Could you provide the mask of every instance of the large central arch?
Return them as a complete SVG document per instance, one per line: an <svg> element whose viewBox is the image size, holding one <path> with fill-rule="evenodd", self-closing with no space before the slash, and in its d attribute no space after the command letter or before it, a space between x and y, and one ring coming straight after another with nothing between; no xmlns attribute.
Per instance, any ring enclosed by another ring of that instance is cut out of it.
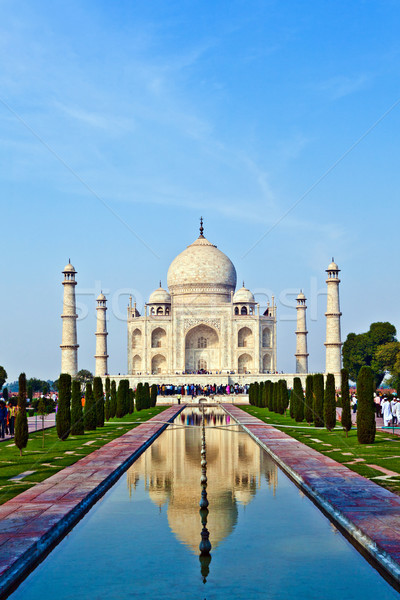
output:
<svg viewBox="0 0 400 600"><path fill-rule="evenodd" d="M218 333L211 327L205 324L201 324L189 330L185 338L185 372L212 371L217 371L221 369L220 360L220 346Z"/></svg>

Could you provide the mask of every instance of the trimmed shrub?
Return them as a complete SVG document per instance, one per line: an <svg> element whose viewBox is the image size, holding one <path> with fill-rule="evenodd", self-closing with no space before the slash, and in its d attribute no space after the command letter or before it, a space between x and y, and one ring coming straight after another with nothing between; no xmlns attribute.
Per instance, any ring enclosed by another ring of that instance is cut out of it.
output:
<svg viewBox="0 0 400 600"><path fill-rule="evenodd" d="M125 393L126 393L124 381L126 380L120 380L118 387L117 396L117 401L116 416L117 418L121 418L125 416L126 412L126 404Z"/></svg>
<svg viewBox="0 0 400 600"><path fill-rule="evenodd" d="M325 426L328 431L332 431L336 424L336 412L335 389L335 378L333 374L327 374L326 378L326 382L324 400L324 416Z"/></svg>
<svg viewBox="0 0 400 600"><path fill-rule="evenodd" d="M69 436L71 428L71 375L64 373L60 375L58 382L59 389L58 400L58 406L56 418L56 422L57 434L60 440L65 441Z"/></svg>
<svg viewBox="0 0 400 600"><path fill-rule="evenodd" d="M91 383L87 383L86 386L85 397L84 420L84 430L89 431L96 430L97 419L96 412L96 406Z"/></svg>
<svg viewBox="0 0 400 600"><path fill-rule="evenodd" d="M103 386L101 377L94 377L93 382L93 392L96 408L96 427L104 427L104 412L105 414L104 405L104 397Z"/></svg>
<svg viewBox="0 0 400 600"><path fill-rule="evenodd" d="M72 380L71 403L71 435L84 435L84 426L82 404L81 395L81 391L80 382L76 380Z"/></svg>
<svg viewBox="0 0 400 600"><path fill-rule="evenodd" d="M357 380L357 435L359 443L364 444L369 444L374 443L375 439L376 426L375 419L375 407L373 398L374 392L374 375L370 366L363 366L359 372Z"/></svg>
<svg viewBox="0 0 400 600"><path fill-rule="evenodd" d="M302 422L304 419L304 395L300 377L295 377L294 380L293 392L294 400L294 418L296 422Z"/></svg>
<svg viewBox="0 0 400 600"><path fill-rule="evenodd" d="M29 434L26 410L26 377L25 373L21 373L19 377L18 409L15 420L14 442L20 451L20 456L22 456L22 449L26 447L28 442Z"/></svg>
<svg viewBox="0 0 400 600"><path fill-rule="evenodd" d="M254 385L254 392L253 404L254 406L258 406L259 396L259 384L260 383L256 382L252 385Z"/></svg>
<svg viewBox="0 0 400 600"><path fill-rule="evenodd" d="M144 408L143 403L143 385L140 381L137 386L135 397L136 397L136 411L140 411Z"/></svg>
<svg viewBox="0 0 400 600"><path fill-rule="evenodd" d="M304 417L307 423L311 425L313 421L313 376L309 374L306 378L305 402Z"/></svg>
<svg viewBox="0 0 400 600"><path fill-rule="evenodd" d="M151 407L155 407L156 405L157 399L158 389L156 384L152 384L150 392L151 400Z"/></svg>
<svg viewBox="0 0 400 600"><path fill-rule="evenodd" d="M258 392L258 402L257 406L260 407L264 406L263 405L264 384L264 383L265 382L260 382Z"/></svg>
<svg viewBox="0 0 400 600"><path fill-rule="evenodd" d="M110 379L108 376L105 381L105 420L109 422L110 416L110 394L111 384Z"/></svg>
<svg viewBox="0 0 400 600"><path fill-rule="evenodd" d="M130 387L128 391L129 393L129 408L128 412L129 414L133 414L134 410L134 392Z"/></svg>
<svg viewBox="0 0 400 600"><path fill-rule="evenodd" d="M150 407L150 391L149 384L146 382L145 381L143 388L143 405L145 409L151 408Z"/></svg>
<svg viewBox="0 0 400 600"><path fill-rule="evenodd" d="M110 407L110 418L114 418L116 416L117 402L117 394L116 383L114 379L111 383Z"/></svg>
<svg viewBox="0 0 400 600"><path fill-rule="evenodd" d="M290 390L289 405L289 413L291 418L294 419L295 409L294 405L295 403L295 398L293 393L293 389Z"/></svg>
<svg viewBox="0 0 400 600"><path fill-rule="evenodd" d="M315 374L313 377L313 392L314 400L313 404L314 422L315 427L323 427L324 425L323 409L324 401L324 379L322 374Z"/></svg>
<svg viewBox="0 0 400 600"><path fill-rule="evenodd" d="M352 425L351 413L350 396L348 380L349 377L347 369L341 369L341 397L342 411L341 422L342 426L346 433L346 438L348 435L348 431L351 429Z"/></svg>

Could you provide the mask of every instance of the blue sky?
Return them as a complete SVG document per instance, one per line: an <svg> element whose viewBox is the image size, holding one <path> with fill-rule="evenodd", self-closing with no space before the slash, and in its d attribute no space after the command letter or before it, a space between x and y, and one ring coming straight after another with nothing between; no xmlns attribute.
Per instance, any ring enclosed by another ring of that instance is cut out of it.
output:
<svg viewBox="0 0 400 600"><path fill-rule="evenodd" d="M291 372L294 368L295 330L294 293L302 287L310 301L308 315L310 370L324 369L325 303L325 269L333 255L341 268L342 333L365 331L374 320L390 320L399 329L398 233L400 174L399 166L400 82L400 7L396 1L323 1L316 3L265 1L204 1L34 2L0 0L0 171L2 216L0 360L13 380L22 369L30 376L57 378L60 366L62 270L69 257L76 268L82 319L78 321L79 367L94 370L95 299L101 288L109 294L109 372L126 373L126 338L125 309L130 291L142 305L161 278L165 285L168 266L175 256L198 235L198 217L203 214L207 237L231 258L241 279L264 301L273 292L278 304L278 369Z"/></svg>

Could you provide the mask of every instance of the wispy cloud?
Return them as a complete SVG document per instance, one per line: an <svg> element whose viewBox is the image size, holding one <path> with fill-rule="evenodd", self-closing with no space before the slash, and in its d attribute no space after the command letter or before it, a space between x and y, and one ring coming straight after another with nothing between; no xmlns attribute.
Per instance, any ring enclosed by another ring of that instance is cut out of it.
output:
<svg viewBox="0 0 400 600"><path fill-rule="evenodd" d="M358 92L366 88L372 80L372 75L360 74L355 76L351 76L339 75L320 82L315 85L315 89L329 96L331 100L336 100Z"/></svg>

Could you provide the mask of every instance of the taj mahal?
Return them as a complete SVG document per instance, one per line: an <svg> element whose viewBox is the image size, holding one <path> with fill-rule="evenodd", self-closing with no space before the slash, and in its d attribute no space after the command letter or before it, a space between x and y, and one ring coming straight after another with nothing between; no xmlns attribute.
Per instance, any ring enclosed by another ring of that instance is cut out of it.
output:
<svg viewBox="0 0 400 600"><path fill-rule="evenodd" d="M141 315L131 296L127 310L127 375L111 376L116 379L128 378L133 386L142 380L151 383L166 382L180 384L186 381L208 383L244 383L258 380L282 378L282 374L277 375L277 308L273 297L262 311L252 292L244 286L237 289L237 276L235 266L227 256L204 236L203 220L201 219L199 236L173 260L168 269L166 290L161 286L151 294ZM326 371L338 375L341 367L341 350L339 288L339 269L333 259L327 269L326 353ZM76 272L70 262L64 269L64 290L62 352L62 364L61 371L75 375L78 369L77 319L75 298ZM301 291L297 297L297 314L295 366L294 374L283 374L290 384L295 374L304 378L308 371L306 308L306 297ZM106 315L107 300L103 293L97 299L97 318L95 364L95 376L108 376L107 331Z"/></svg>

